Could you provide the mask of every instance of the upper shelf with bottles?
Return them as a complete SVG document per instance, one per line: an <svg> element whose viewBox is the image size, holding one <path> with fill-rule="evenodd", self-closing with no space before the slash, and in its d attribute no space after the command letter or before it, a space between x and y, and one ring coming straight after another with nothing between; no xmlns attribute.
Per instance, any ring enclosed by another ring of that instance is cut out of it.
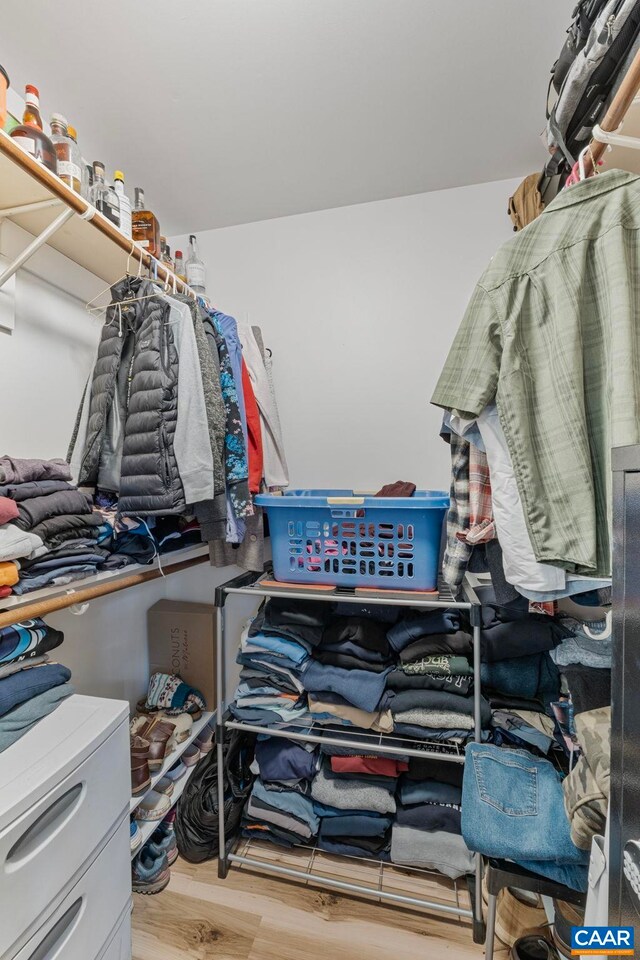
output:
<svg viewBox="0 0 640 960"><path fill-rule="evenodd" d="M51 137L45 136L38 112L34 118L28 111L38 108L37 100L26 103L23 125L14 124L11 136L0 128L0 221L8 219L40 238L55 222L65 208L75 213L46 237L46 243L110 284L140 263L161 280L169 282L184 293L204 295L203 266L196 255L189 264L194 283L189 287L184 272L168 261L168 248L161 249L158 221L152 212L145 209L143 190L136 189L136 207L133 212L124 190L123 175L116 171L114 188L105 182L103 164L94 163L91 169L83 161L71 128L71 137L65 119L57 115L52 116Z"/></svg>

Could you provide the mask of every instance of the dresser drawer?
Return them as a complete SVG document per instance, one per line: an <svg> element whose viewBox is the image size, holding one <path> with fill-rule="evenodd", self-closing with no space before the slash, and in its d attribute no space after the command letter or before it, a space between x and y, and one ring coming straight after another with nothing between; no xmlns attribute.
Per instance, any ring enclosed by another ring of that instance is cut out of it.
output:
<svg viewBox="0 0 640 960"><path fill-rule="evenodd" d="M128 807L130 790L128 752L128 726L123 722L73 771L25 812L0 832L0 899L2 918L0 925L0 957L38 920L81 871L95 849L101 844Z"/></svg>
<svg viewBox="0 0 640 960"><path fill-rule="evenodd" d="M131 906L129 903L123 915L118 922L116 930L110 937L108 943L100 954L98 960L131 960L132 954Z"/></svg>
<svg viewBox="0 0 640 960"><path fill-rule="evenodd" d="M127 925L131 923L128 914L124 917L124 927L115 938L114 954L109 953L114 926L123 920L123 911L128 910L131 894L129 836L129 820L125 817L116 832L95 860L61 903L37 930L37 931L11 960L94 960L102 956L115 960L129 960L130 954L118 952L127 941ZM104 954L105 944L110 944Z"/></svg>

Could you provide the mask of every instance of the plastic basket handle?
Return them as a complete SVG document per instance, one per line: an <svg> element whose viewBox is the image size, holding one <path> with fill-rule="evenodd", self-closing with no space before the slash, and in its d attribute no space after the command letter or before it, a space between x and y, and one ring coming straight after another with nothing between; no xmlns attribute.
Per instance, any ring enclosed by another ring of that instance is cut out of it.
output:
<svg viewBox="0 0 640 960"><path fill-rule="evenodd" d="M327 497L327 505L337 506L339 505L354 506L360 506L364 504L364 497Z"/></svg>

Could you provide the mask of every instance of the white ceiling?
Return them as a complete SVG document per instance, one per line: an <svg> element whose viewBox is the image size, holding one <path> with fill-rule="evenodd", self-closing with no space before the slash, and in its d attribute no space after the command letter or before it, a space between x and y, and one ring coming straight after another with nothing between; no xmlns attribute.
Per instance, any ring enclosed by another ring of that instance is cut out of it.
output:
<svg viewBox="0 0 640 960"><path fill-rule="evenodd" d="M64 112L76 126L86 160L100 159L125 171L129 194L140 184L168 235L521 175L542 167L545 154L537 136L542 128L549 69L561 46L575 0L188 0L111 0L103 5L80 0L33 0L3 4L0 43L0 59L15 86L39 84L46 120L54 110Z"/></svg>

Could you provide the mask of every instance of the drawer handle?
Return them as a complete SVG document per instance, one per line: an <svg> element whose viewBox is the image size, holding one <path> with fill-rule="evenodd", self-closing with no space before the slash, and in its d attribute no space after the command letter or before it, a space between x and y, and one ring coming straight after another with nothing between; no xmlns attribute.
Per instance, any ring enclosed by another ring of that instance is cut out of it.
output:
<svg viewBox="0 0 640 960"><path fill-rule="evenodd" d="M75 814L82 801L85 791L85 783L78 783L55 800L30 826L12 847L6 859L6 864L9 872L22 866L25 861L32 858L64 827Z"/></svg>
<svg viewBox="0 0 640 960"><path fill-rule="evenodd" d="M29 960L54 960L58 957L76 928L83 912L84 902L82 896L74 902L60 919L55 924L28 959Z"/></svg>

